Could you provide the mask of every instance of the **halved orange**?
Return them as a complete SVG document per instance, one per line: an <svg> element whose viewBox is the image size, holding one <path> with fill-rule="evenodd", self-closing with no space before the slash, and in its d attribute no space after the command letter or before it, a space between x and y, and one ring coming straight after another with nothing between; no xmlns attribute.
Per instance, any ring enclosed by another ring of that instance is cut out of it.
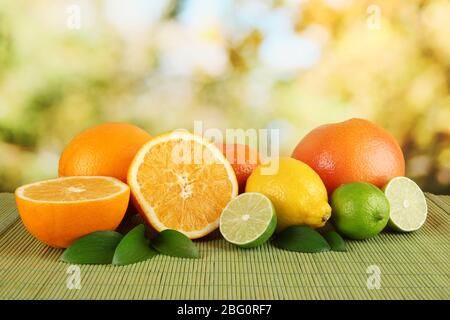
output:
<svg viewBox="0 0 450 320"><path fill-rule="evenodd" d="M183 233L191 239L200 238L218 228L221 212L228 202L238 194L238 183L232 167L220 150L212 143L200 136L184 131L175 131L154 138L140 149L131 165L128 176L128 181L135 203L144 219L158 231L173 229Z"/></svg>
<svg viewBox="0 0 450 320"><path fill-rule="evenodd" d="M87 177L68 177L34 183L20 187L15 192L17 205L20 216L27 230L35 237L46 244L59 248L66 248L75 240L83 236L96 231L116 230L126 213L130 196L130 190L128 186L115 178L105 177Z"/></svg>

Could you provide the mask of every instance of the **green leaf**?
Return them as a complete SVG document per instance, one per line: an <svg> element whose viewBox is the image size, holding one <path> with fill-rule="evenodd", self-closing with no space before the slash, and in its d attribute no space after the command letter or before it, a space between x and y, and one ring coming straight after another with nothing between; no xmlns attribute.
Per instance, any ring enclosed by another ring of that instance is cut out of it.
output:
<svg viewBox="0 0 450 320"><path fill-rule="evenodd" d="M346 244L343 238L335 231L330 231L324 235L324 237L330 246L332 251L346 252L347 250Z"/></svg>
<svg viewBox="0 0 450 320"><path fill-rule="evenodd" d="M73 264L109 264L111 263L117 246L123 237L120 233L113 231L98 231L85 236L75 241L70 247L65 250L60 259L62 261Z"/></svg>
<svg viewBox="0 0 450 320"><path fill-rule="evenodd" d="M178 231L172 230L164 230L151 242L153 247L162 254L176 257L187 258L200 258L200 255L198 249L194 243L186 236Z"/></svg>
<svg viewBox="0 0 450 320"><path fill-rule="evenodd" d="M114 256L112 260L112 264L117 265L126 265L136 263L147 260L157 255L159 253L150 247L150 243L145 236L145 226L142 224L140 224L127 233L122 239L118 245L115 251Z"/></svg>
<svg viewBox="0 0 450 320"><path fill-rule="evenodd" d="M321 236L319 232L309 227L305 226L290 226L284 230L277 236L275 240L275 244L279 247L286 250L293 251L308 253L312 253L328 251L330 250L330 247L326 240Z"/></svg>
<svg viewBox="0 0 450 320"><path fill-rule="evenodd" d="M335 228L330 221L329 219L324 226L319 228L315 229L317 231L323 236L328 233L332 231L335 231Z"/></svg>

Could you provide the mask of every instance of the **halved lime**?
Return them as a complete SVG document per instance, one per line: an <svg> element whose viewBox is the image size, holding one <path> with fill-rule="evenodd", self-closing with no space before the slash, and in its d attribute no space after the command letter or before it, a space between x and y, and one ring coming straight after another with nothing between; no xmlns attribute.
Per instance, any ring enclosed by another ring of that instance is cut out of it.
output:
<svg viewBox="0 0 450 320"><path fill-rule="evenodd" d="M417 230L423 225L427 217L427 205L425 197L421 189L415 182L408 178L404 177L396 177L389 181L383 188L383 190L390 204L390 216L388 224L389 227L396 231L403 232L409 232Z"/></svg>
<svg viewBox="0 0 450 320"><path fill-rule="evenodd" d="M260 193L244 193L230 201L223 211L220 220L220 231L224 238L231 243L244 248L250 248L258 246L266 242L271 237L275 230L277 222L275 210L273 205L269 198Z"/></svg>

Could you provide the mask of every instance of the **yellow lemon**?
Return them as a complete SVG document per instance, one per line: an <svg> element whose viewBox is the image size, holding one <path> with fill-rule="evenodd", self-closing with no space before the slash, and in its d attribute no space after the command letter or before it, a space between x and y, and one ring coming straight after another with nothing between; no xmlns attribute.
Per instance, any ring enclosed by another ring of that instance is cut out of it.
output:
<svg viewBox="0 0 450 320"><path fill-rule="evenodd" d="M246 192L259 192L267 196L273 203L276 209L278 224L277 231L280 231L289 226L294 225L305 225L315 228L323 227L331 215L331 208L328 202L328 198L327 191L322 181L317 173L306 164L298 160L291 158L281 158L279 159L274 159L256 168L248 179L246 186Z"/></svg>

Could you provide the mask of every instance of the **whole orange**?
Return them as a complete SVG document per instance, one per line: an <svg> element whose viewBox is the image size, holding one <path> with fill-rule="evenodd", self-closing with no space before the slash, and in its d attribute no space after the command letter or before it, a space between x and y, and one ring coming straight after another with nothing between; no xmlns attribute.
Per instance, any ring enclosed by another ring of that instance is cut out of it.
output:
<svg viewBox="0 0 450 320"><path fill-rule="evenodd" d="M259 153L255 150L251 148L247 145L237 144L224 144L223 146L219 146L219 148L222 147L223 153L232 166L235 172L238 181L239 187L239 193L244 193L246 184L248 178L256 167L261 163L261 157Z"/></svg>
<svg viewBox="0 0 450 320"><path fill-rule="evenodd" d="M110 176L126 182L128 170L134 157L139 149L147 142L151 139L150 135L140 128L130 124L122 123L105 123L86 130L75 137L65 148L60 159L59 166L59 174L61 177L68 176Z"/></svg>
<svg viewBox="0 0 450 320"><path fill-rule="evenodd" d="M291 156L306 163L314 169L322 179L329 193L341 185L346 183L359 181L371 183L379 187L384 186L392 177L405 175L405 161L401 148L392 135L382 128L365 119L354 118L343 122L328 124L318 127L307 134L299 143Z"/></svg>

